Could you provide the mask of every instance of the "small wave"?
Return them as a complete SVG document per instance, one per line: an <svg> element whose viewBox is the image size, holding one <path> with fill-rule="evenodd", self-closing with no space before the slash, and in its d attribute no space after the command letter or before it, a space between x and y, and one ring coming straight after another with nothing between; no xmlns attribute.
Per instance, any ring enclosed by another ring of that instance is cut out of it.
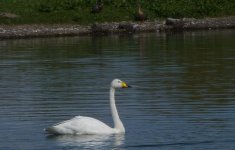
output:
<svg viewBox="0 0 235 150"><path fill-rule="evenodd" d="M234 143L235 141L235 140L231 140L217 141L209 140L207 141L200 141L184 142L169 143L153 144L148 144L132 145L126 146L123 148L137 148L135 147L142 148L158 147L178 146L186 146L201 145L206 144L221 143Z"/></svg>

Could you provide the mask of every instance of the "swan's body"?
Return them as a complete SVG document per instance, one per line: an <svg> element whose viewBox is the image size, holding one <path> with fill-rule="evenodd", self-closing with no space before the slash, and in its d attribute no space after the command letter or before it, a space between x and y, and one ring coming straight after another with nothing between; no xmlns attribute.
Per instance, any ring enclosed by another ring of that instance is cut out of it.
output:
<svg viewBox="0 0 235 150"><path fill-rule="evenodd" d="M118 79L114 79L111 84L110 91L110 103L111 111L114 123L114 128L109 127L109 126L102 122L94 118L81 116L77 116L71 119L57 124L51 127L44 129L48 132L54 134L76 134L80 135L85 134L110 134L125 133L125 129L120 119L116 108L114 94L115 96L115 88L125 88L130 87L125 83Z"/></svg>
<svg viewBox="0 0 235 150"><path fill-rule="evenodd" d="M117 132L115 129L111 128L102 122L96 119L89 117L79 116L77 116L71 119L60 123L46 129L48 131L51 133L60 134L76 134L80 135L85 134L106 134L115 133Z"/></svg>

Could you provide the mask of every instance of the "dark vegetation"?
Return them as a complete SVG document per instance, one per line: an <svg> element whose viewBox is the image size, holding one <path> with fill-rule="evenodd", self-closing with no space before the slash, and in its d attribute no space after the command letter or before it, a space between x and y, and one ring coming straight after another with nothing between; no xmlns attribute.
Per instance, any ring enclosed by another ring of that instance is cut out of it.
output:
<svg viewBox="0 0 235 150"><path fill-rule="evenodd" d="M136 12L138 8L138 5L140 5L142 10L147 17L148 20L162 19L168 17L178 18L187 17L201 18L206 17L217 17L224 16L235 15L235 4L234 0L100 0L98 4L102 3L102 9L97 13L92 13L92 8L97 4L97 0L0 0L0 13L11 13L17 15L17 17L0 16L0 24L46 24L59 23L63 24L72 23L87 24L91 24L95 22L134 21Z"/></svg>

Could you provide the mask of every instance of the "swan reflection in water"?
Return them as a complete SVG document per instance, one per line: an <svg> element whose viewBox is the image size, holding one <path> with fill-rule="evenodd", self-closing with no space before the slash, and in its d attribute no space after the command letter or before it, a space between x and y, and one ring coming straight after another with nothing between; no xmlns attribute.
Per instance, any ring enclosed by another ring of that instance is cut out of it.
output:
<svg viewBox="0 0 235 150"><path fill-rule="evenodd" d="M73 135L51 135L47 136L48 139L53 140L54 140L59 143L59 145L63 146L67 146L89 148L101 148L104 146L115 147L119 147L123 145L124 143L125 138L124 134L114 134L110 135L79 135L81 136Z"/></svg>

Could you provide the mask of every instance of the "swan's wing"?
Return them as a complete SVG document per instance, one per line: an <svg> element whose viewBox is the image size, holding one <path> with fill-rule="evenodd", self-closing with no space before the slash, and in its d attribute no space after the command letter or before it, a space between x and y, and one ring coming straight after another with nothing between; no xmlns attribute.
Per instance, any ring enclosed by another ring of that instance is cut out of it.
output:
<svg viewBox="0 0 235 150"><path fill-rule="evenodd" d="M69 120L56 124L53 126L46 129L46 131L51 133L58 134L107 134L113 132L113 129L108 126L102 122L96 119L89 117L78 116Z"/></svg>

